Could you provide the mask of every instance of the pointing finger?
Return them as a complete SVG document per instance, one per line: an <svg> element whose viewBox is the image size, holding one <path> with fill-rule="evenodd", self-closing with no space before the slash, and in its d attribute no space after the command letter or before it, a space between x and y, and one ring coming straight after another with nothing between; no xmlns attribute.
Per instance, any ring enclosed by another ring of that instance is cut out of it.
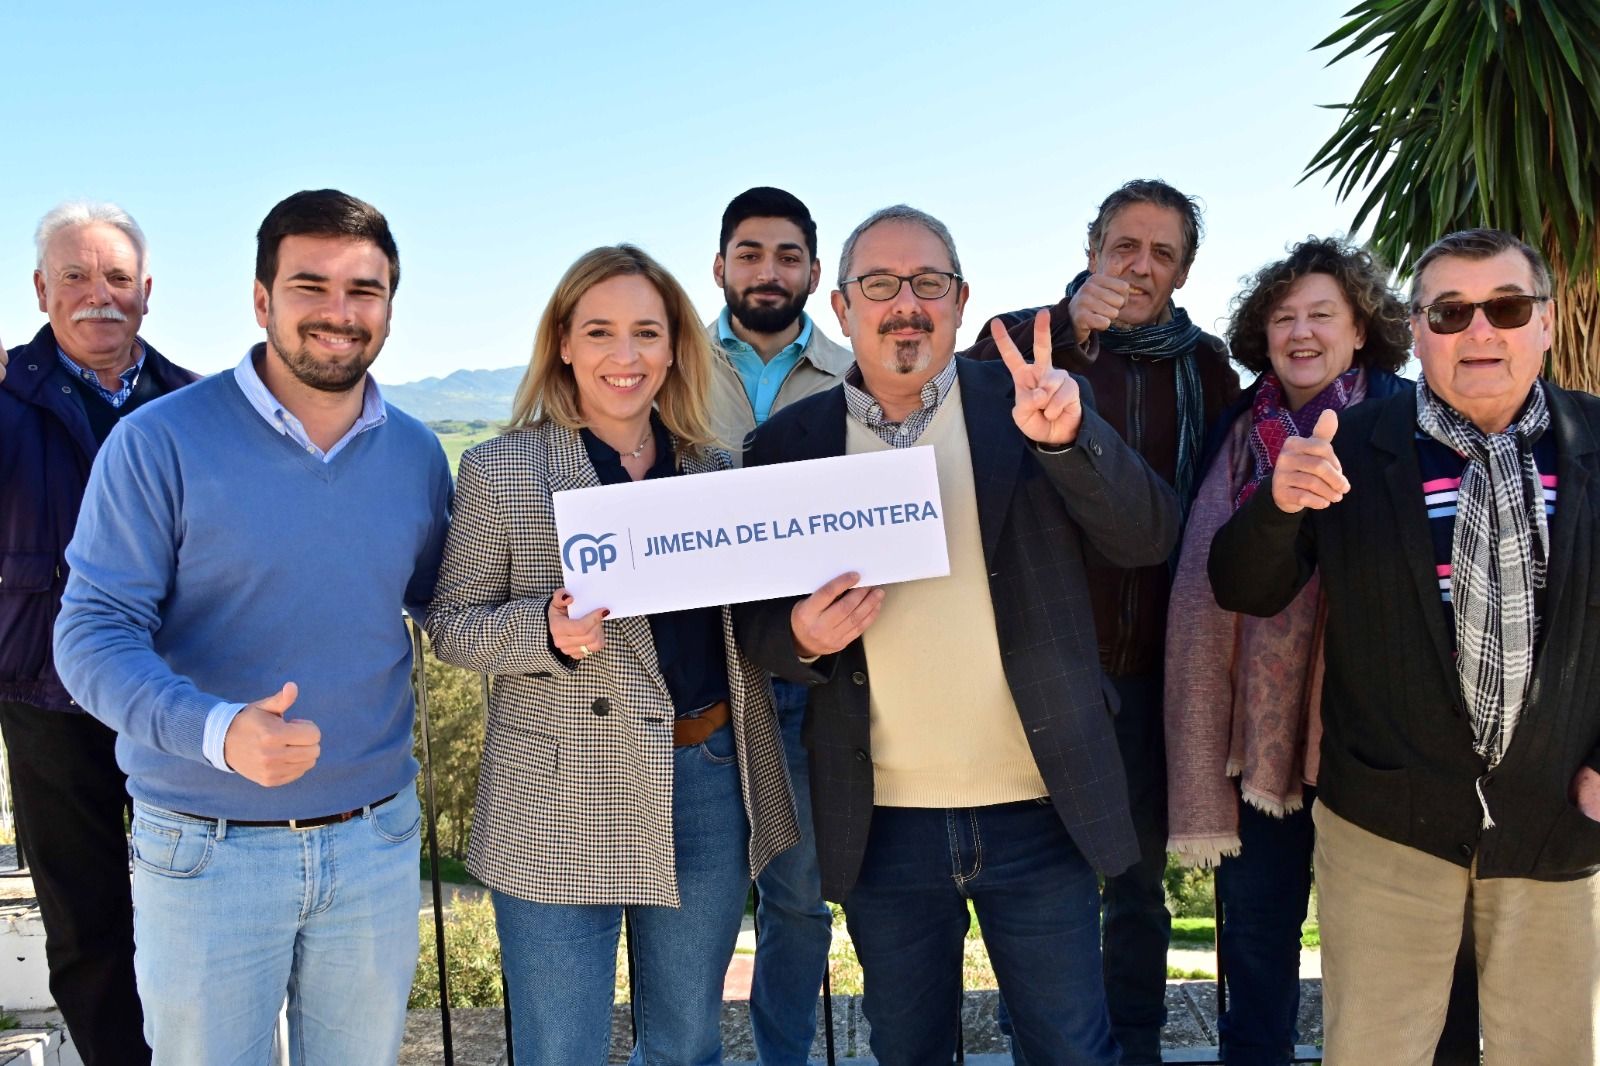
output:
<svg viewBox="0 0 1600 1066"><path fill-rule="evenodd" d="M1049 308L1041 309L1034 317L1034 326L1033 366L1038 370L1045 370L1052 366L1051 318Z"/></svg>

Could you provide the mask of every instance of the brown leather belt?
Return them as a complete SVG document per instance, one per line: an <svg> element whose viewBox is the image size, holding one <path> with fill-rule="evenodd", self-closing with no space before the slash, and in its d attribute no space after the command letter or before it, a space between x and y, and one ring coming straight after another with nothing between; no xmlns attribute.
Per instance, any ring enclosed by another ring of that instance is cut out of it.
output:
<svg viewBox="0 0 1600 1066"><path fill-rule="evenodd" d="M305 830L345 822L359 816L367 809L379 806L398 796L398 792L377 800L370 804L345 812L303 819L263 820L226 819L228 825L242 827L273 827ZM220 819L179 811L180 816L203 821L216 822Z"/></svg>
<svg viewBox="0 0 1600 1066"><path fill-rule="evenodd" d="M684 747L702 744L717 730L730 720L730 705L725 701L720 701L707 708L696 717L674 719L673 735L675 747Z"/></svg>

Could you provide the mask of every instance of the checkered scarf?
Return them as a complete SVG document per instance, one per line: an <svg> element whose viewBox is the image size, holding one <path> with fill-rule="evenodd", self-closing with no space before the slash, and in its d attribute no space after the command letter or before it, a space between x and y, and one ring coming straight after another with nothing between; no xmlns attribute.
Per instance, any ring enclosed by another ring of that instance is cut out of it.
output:
<svg viewBox="0 0 1600 1066"><path fill-rule="evenodd" d="M1474 732L1474 748L1493 768L1504 755L1516 727L1531 680L1537 631L1535 592L1545 586L1549 536L1541 485L1532 447L1549 426L1549 414L1542 388L1536 383L1518 419L1502 433L1487 435L1440 399L1419 379L1417 389L1417 422L1422 431L1466 458L1453 529L1451 597L1455 624L1458 678Z"/></svg>

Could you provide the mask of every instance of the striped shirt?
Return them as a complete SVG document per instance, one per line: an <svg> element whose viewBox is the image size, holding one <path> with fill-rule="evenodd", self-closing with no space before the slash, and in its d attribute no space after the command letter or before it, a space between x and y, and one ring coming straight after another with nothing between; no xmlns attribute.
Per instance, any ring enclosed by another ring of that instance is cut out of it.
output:
<svg viewBox="0 0 1600 1066"><path fill-rule="evenodd" d="M1465 457L1419 430L1416 439L1417 454L1422 477L1422 488L1432 541L1440 596L1450 631L1455 632L1451 595L1453 537L1460 483L1466 467ZM1557 500L1556 449L1554 432L1545 432L1533 447L1534 462L1540 476L1547 522L1553 522ZM1536 609L1543 614L1545 590L1540 588L1536 593Z"/></svg>

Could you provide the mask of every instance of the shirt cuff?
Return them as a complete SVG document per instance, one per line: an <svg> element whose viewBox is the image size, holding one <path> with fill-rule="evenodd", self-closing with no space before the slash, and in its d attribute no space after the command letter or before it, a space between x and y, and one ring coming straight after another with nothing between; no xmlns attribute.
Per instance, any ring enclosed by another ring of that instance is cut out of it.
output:
<svg viewBox="0 0 1600 1066"><path fill-rule="evenodd" d="M234 703L219 703L208 712L204 727L202 751L207 761L217 769L226 773L235 773L227 764L225 758L225 740L226 734L237 714L245 708L246 704Z"/></svg>

